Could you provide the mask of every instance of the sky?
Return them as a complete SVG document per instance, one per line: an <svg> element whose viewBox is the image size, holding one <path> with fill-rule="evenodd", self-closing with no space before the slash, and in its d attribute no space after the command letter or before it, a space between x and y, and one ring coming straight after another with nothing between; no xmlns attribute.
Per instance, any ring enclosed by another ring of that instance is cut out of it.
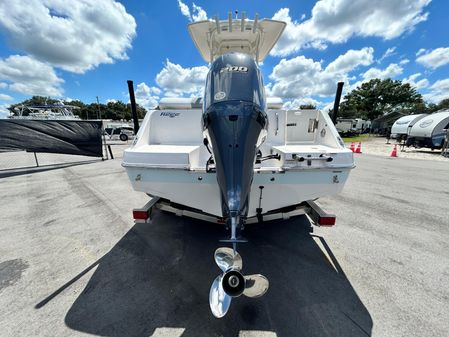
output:
<svg viewBox="0 0 449 337"><path fill-rule="evenodd" d="M225 20L229 11L244 11L251 20L257 12L260 18L268 18L285 21L287 26L278 43L261 65L267 95L281 97L286 108L311 103L325 109L333 103L337 81L345 81L344 93L373 78L391 78L408 82L417 88L427 102L436 103L449 96L449 32L447 24L449 1L439 0L389 0L251 1L159 0L155 1L77 0L70 1L58 0L0 0L0 118L7 115L6 107L35 95L40 95L67 100L78 99L86 103L95 102L97 95L102 103L116 100L129 101L126 80L134 80L137 102L148 109L156 105L159 99L166 96L201 96L208 67L193 44L187 30L188 23L220 17Z"/></svg>

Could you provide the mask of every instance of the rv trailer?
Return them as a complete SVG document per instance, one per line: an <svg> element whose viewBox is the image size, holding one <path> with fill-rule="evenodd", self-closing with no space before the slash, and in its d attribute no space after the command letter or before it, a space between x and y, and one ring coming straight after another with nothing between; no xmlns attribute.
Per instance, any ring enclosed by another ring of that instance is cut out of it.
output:
<svg viewBox="0 0 449 337"><path fill-rule="evenodd" d="M407 141L406 146L422 147L427 147L433 149L441 148L443 145L445 136L449 127L449 110L443 110L435 113L431 114L420 120L411 128Z"/></svg>
<svg viewBox="0 0 449 337"><path fill-rule="evenodd" d="M369 128L372 122L358 118L352 119L342 118L338 118L336 123L335 126L337 130L341 135L346 136L347 136L364 133L365 131L370 129Z"/></svg>
<svg viewBox="0 0 449 337"><path fill-rule="evenodd" d="M410 115L404 116L395 121L391 129L391 134L390 138L400 140L406 140L408 135L409 135L411 129L418 121L427 116L427 114L413 114L415 115Z"/></svg>

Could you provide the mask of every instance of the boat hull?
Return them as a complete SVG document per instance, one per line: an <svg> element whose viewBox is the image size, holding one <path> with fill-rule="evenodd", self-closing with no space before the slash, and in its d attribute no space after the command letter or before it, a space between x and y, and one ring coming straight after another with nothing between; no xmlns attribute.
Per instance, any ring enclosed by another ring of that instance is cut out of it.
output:
<svg viewBox="0 0 449 337"><path fill-rule="evenodd" d="M259 205L261 186L263 186L261 204L262 214L273 210L298 204L304 201L311 200L340 193L348 177L351 168L330 169L324 168L310 170L302 169L279 172L267 171L255 171L250 194L250 202L248 212L248 217L255 216ZM182 169L150 168L131 166L126 165L126 169L130 180L135 190L159 197L217 216L222 216L222 212L220 196L220 191L215 173Z"/></svg>

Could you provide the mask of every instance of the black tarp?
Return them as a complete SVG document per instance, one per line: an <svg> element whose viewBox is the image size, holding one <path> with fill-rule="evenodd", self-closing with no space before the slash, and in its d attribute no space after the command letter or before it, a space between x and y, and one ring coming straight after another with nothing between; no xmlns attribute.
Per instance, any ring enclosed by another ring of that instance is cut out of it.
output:
<svg viewBox="0 0 449 337"><path fill-rule="evenodd" d="M25 150L29 152L42 152L67 154L102 157L102 121L50 120L0 119L0 150L6 151L15 150Z"/></svg>

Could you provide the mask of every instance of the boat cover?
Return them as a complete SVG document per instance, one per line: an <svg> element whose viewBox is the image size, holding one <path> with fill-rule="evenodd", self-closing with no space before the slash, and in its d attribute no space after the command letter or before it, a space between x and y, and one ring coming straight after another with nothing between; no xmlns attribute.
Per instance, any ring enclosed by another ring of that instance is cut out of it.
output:
<svg viewBox="0 0 449 337"><path fill-rule="evenodd" d="M0 121L0 151L23 150L30 152L42 152L67 154L102 157L102 121L78 121L56 120L33 120L5 119Z"/></svg>

